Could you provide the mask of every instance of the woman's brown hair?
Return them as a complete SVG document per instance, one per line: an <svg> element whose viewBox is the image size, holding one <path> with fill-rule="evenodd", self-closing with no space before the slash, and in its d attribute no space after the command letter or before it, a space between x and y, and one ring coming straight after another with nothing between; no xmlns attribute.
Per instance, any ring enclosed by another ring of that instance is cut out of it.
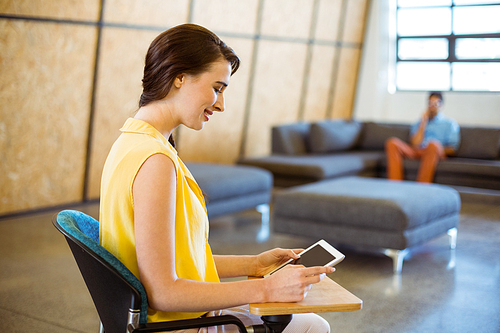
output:
<svg viewBox="0 0 500 333"><path fill-rule="evenodd" d="M144 106L154 101L163 99L169 92L175 79L178 75L183 73L191 75L197 75L207 71L212 63L222 58L227 60L231 65L231 75L235 73L239 67L240 61L234 51L223 42L219 37L209 30L198 25L192 24L184 24L172 28L160 34L151 44L146 55L143 80L143 91L139 103L139 107Z"/></svg>

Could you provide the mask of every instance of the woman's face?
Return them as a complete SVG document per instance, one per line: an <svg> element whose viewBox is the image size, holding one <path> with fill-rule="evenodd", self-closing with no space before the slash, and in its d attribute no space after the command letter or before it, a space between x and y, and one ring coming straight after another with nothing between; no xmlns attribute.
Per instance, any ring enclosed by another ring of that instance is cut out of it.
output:
<svg viewBox="0 0 500 333"><path fill-rule="evenodd" d="M223 94L229 83L231 72L231 67L229 62L225 60L221 60L213 63L207 71L195 76L186 74L179 76L176 80L176 85L179 84L180 102L181 123L190 128L200 131L215 111L220 112L224 112L224 99Z"/></svg>

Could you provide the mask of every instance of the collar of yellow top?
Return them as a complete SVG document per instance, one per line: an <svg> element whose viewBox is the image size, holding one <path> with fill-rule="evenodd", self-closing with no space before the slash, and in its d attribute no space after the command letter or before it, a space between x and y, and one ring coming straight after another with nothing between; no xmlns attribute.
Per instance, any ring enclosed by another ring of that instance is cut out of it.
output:
<svg viewBox="0 0 500 333"><path fill-rule="evenodd" d="M160 140L166 145L172 148L173 151L176 152L175 148L172 147L168 141L158 130L148 123L144 121L138 119L132 118L128 118L123 126L120 131L124 133L133 133L146 134Z"/></svg>

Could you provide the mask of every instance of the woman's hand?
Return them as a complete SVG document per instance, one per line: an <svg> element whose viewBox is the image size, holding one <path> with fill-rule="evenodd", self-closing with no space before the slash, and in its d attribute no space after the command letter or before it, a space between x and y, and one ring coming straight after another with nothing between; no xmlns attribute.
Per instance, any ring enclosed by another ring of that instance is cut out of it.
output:
<svg viewBox="0 0 500 333"><path fill-rule="evenodd" d="M287 265L287 266L268 277L263 278L267 297L267 302L295 302L302 301L306 296L312 285L319 282L325 277L326 273L331 273L336 270L332 267L309 267L307 268L301 265Z"/></svg>
<svg viewBox="0 0 500 333"><path fill-rule="evenodd" d="M287 249L276 248L271 250L264 252L254 257L254 267L252 271L255 272L251 275L258 276L263 276L281 265L286 262L290 259L298 259L299 257L297 254L303 251L303 249L293 249L295 250Z"/></svg>

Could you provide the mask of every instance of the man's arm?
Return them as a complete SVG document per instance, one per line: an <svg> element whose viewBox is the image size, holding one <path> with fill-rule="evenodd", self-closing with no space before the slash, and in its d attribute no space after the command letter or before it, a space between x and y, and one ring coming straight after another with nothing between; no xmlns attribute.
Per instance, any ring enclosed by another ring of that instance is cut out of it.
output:
<svg viewBox="0 0 500 333"><path fill-rule="evenodd" d="M425 129L428 122L428 112L426 111L422 116L419 126L417 130L410 139L410 141L411 145L415 146L419 146L422 142L424 139Z"/></svg>

